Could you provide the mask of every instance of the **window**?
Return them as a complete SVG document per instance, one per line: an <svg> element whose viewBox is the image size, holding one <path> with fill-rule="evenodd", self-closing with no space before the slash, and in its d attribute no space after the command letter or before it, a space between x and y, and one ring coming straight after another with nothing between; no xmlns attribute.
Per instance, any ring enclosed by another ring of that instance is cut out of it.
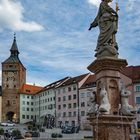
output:
<svg viewBox="0 0 140 140"><path fill-rule="evenodd" d="M13 67L13 65L9 65L9 67Z"/></svg>
<svg viewBox="0 0 140 140"><path fill-rule="evenodd" d="M58 89L58 94L60 94L60 89Z"/></svg>
<svg viewBox="0 0 140 140"><path fill-rule="evenodd" d="M140 107L137 111L137 114L140 114Z"/></svg>
<svg viewBox="0 0 140 140"><path fill-rule="evenodd" d="M140 122L138 120L137 125L137 127L140 128Z"/></svg>
<svg viewBox="0 0 140 140"><path fill-rule="evenodd" d="M29 115L26 115L26 118L29 119Z"/></svg>
<svg viewBox="0 0 140 140"><path fill-rule="evenodd" d="M66 117L66 112L63 112L63 117Z"/></svg>
<svg viewBox="0 0 140 140"><path fill-rule="evenodd" d="M76 115L76 111L74 111L73 114L74 118Z"/></svg>
<svg viewBox="0 0 140 140"><path fill-rule="evenodd" d="M29 96L26 97L29 99Z"/></svg>
<svg viewBox="0 0 140 140"><path fill-rule="evenodd" d="M85 93L82 93L80 94L82 99L83 98L85 97Z"/></svg>
<svg viewBox="0 0 140 140"><path fill-rule="evenodd" d="M73 99L76 99L76 94L74 94L73 97Z"/></svg>
<svg viewBox="0 0 140 140"><path fill-rule="evenodd" d="M66 104L63 104L63 108L66 108Z"/></svg>
<svg viewBox="0 0 140 140"><path fill-rule="evenodd" d="M68 91L70 92L71 91L71 87L68 87Z"/></svg>
<svg viewBox="0 0 140 140"><path fill-rule="evenodd" d="M140 97L136 97L136 104L140 104Z"/></svg>
<svg viewBox="0 0 140 140"><path fill-rule="evenodd" d="M91 93L89 92L87 92L87 97L91 97Z"/></svg>
<svg viewBox="0 0 140 140"><path fill-rule="evenodd" d="M73 88L73 90L76 90L76 85L74 85Z"/></svg>
<svg viewBox="0 0 140 140"><path fill-rule="evenodd" d="M22 104L25 105L25 101L23 101Z"/></svg>
<svg viewBox="0 0 140 140"><path fill-rule="evenodd" d="M45 110L47 110L47 104L45 107Z"/></svg>
<svg viewBox="0 0 140 140"><path fill-rule="evenodd" d="M61 105L58 105L58 109L61 109Z"/></svg>
<svg viewBox="0 0 140 140"><path fill-rule="evenodd" d="M61 100L61 97L58 97L58 102L62 101Z"/></svg>
<svg viewBox="0 0 140 140"><path fill-rule="evenodd" d="M138 86L136 86L135 89L136 92L140 92L140 85Z"/></svg>
<svg viewBox="0 0 140 140"><path fill-rule="evenodd" d="M66 91L64 87L63 89L63 93L67 92Z"/></svg>
<svg viewBox="0 0 140 140"><path fill-rule="evenodd" d="M27 108L27 111L29 111L29 108Z"/></svg>
<svg viewBox="0 0 140 140"><path fill-rule="evenodd" d="M66 96L63 96L63 101L66 101Z"/></svg>
<svg viewBox="0 0 140 140"><path fill-rule="evenodd" d="M71 112L67 113L69 114L69 117L71 117Z"/></svg>
<svg viewBox="0 0 140 140"><path fill-rule="evenodd" d="M57 117L61 117L61 113L59 112L57 115Z"/></svg>
<svg viewBox="0 0 140 140"><path fill-rule="evenodd" d="M26 92L30 92L30 90L26 90ZM28 95L27 98L29 97Z"/></svg>
<svg viewBox="0 0 140 140"><path fill-rule="evenodd" d="M31 105L33 105L33 102L31 102Z"/></svg>
<svg viewBox="0 0 140 140"><path fill-rule="evenodd" d="M33 108L31 108L31 111L33 111Z"/></svg>
<svg viewBox="0 0 140 140"><path fill-rule="evenodd" d="M22 110L25 111L25 107L22 107Z"/></svg>
<svg viewBox="0 0 140 140"><path fill-rule="evenodd" d="M81 107L85 107L85 102L81 102Z"/></svg>
<svg viewBox="0 0 140 140"><path fill-rule="evenodd" d="M25 115L22 115L22 119L25 119Z"/></svg>
<svg viewBox="0 0 140 140"><path fill-rule="evenodd" d="M29 102L27 102L27 105L29 105Z"/></svg>
<svg viewBox="0 0 140 140"><path fill-rule="evenodd" d="M73 103L73 108L76 108L76 103Z"/></svg>
<svg viewBox="0 0 140 140"><path fill-rule="evenodd" d="M33 115L31 115L31 119L33 119Z"/></svg>
<svg viewBox="0 0 140 140"><path fill-rule="evenodd" d="M81 116L85 116L85 111L81 111Z"/></svg>
<svg viewBox="0 0 140 140"><path fill-rule="evenodd" d="M71 100L71 95L69 95L68 98L68 100Z"/></svg>
<svg viewBox="0 0 140 140"><path fill-rule="evenodd" d="M71 104L68 104L68 108L71 108Z"/></svg>

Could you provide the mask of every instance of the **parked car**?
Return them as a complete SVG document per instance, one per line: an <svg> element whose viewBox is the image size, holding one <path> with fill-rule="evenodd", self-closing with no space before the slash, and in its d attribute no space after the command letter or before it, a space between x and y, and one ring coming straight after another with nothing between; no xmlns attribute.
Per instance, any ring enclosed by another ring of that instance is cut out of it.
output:
<svg viewBox="0 0 140 140"><path fill-rule="evenodd" d="M28 137L40 137L40 133L37 131L29 131L25 132L25 135L23 136Z"/></svg>
<svg viewBox="0 0 140 140"><path fill-rule="evenodd" d="M1 123L1 126L15 126L15 123L9 122L5 122Z"/></svg>
<svg viewBox="0 0 140 140"><path fill-rule="evenodd" d="M64 126L62 129L62 133L70 134L74 133L78 133L80 129L80 127L78 126Z"/></svg>
<svg viewBox="0 0 140 140"><path fill-rule="evenodd" d="M37 131L32 131L32 137L40 137L40 133Z"/></svg>
<svg viewBox="0 0 140 140"><path fill-rule="evenodd" d="M24 136L27 137L32 137L32 135L31 131L27 131L27 133L26 131Z"/></svg>

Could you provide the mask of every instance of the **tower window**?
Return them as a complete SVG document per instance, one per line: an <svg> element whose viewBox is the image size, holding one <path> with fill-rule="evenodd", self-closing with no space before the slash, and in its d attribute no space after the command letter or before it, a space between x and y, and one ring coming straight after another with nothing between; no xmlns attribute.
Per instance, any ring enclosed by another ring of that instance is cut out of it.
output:
<svg viewBox="0 0 140 140"><path fill-rule="evenodd" d="M9 65L9 67L13 67L13 65Z"/></svg>
<svg viewBox="0 0 140 140"><path fill-rule="evenodd" d="M7 106L10 106L10 100L7 100Z"/></svg>

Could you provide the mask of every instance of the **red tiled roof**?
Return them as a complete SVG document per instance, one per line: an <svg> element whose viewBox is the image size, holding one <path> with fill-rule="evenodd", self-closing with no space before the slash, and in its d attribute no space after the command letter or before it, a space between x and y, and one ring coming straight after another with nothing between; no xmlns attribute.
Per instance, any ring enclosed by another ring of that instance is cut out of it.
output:
<svg viewBox="0 0 140 140"><path fill-rule="evenodd" d="M21 89L20 92L20 94L34 94L42 89L43 87L32 85L24 84Z"/></svg>
<svg viewBox="0 0 140 140"><path fill-rule="evenodd" d="M124 74L131 78L134 83L139 82L140 82L140 66L127 66L129 67L125 67L122 72Z"/></svg>
<svg viewBox="0 0 140 140"><path fill-rule="evenodd" d="M96 86L96 81L95 74L91 74L84 83L81 87L83 89L84 88L88 88Z"/></svg>

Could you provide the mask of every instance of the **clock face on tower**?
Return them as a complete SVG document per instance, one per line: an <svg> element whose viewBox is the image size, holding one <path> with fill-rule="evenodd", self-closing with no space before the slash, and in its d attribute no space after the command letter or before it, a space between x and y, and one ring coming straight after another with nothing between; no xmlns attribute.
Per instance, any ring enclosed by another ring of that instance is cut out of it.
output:
<svg viewBox="0 0 140 140"><path fill-rule="evenodd" d="M7 77L7 84L9 89L10 89L14 88L15 84L15 76L14 72L8 72Z"/></svg>

